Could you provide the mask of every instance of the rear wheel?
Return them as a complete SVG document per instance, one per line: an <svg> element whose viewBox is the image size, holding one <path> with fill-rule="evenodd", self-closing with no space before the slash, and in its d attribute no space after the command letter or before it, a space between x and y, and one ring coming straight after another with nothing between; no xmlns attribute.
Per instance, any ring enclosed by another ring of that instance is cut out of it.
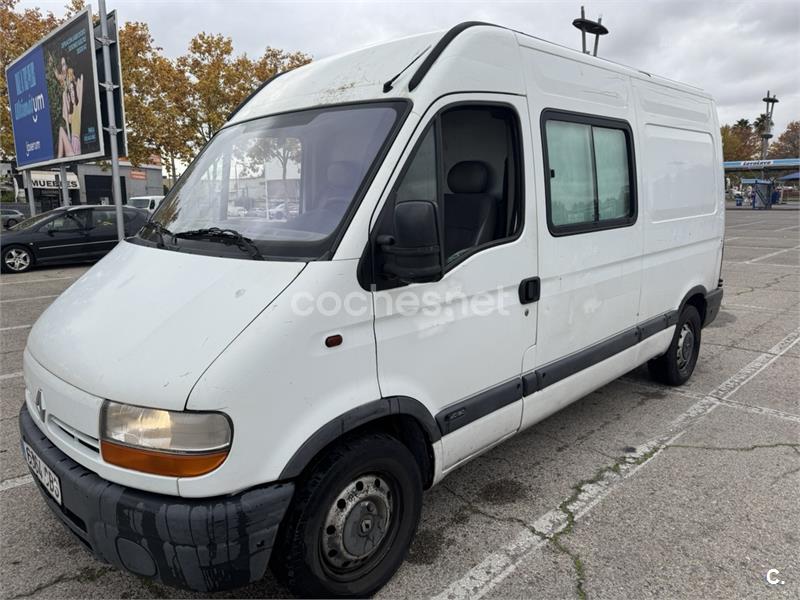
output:
<svg viewBox="0 0 800 600"><path fill-rule="evenodd" d="M654 379L667 385L676 386L684 384L692 376L699 354L701 339L701 319L698 311L693 305L687 305L683 310L678 320L673 338L666 353L648 363L649 372Z"/></svg>
<svg viewBox="0 0 800 600"><path fill-rule="evenodd" d="M17 224L18 222L17 220L13 218L9 218L6 222L6 228L10 228Z"/></svg>
<svg viewBox="0 0 800 600"><path fill-rule="evenodd" d="M370 434L341 443L326 452L298 482L294 499L279 533L273 553L272 566L278 577L291 591L301 597L368 597L377 592L393 575L405 558L419 520L422 498L422 481L418 465L408 448L396 439L386 434Z"/></svg>
<svg viewBox="0 0 800 600"><path fill-rule="evenodd" d="M11 246L3 249L2 254L2 270L8 272L14 272L19 273L24 272L30 269L34 262L33 254L27 248L20 246Z"/></svg>

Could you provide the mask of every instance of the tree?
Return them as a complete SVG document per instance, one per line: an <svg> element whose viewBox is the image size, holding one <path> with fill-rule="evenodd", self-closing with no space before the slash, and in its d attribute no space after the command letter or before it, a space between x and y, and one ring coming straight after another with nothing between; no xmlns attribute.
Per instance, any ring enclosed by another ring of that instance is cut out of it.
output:
<svg viewBox="0 0 800 600"><path fill-rule="evenodd" d="M788 124L786 130L769 146L769 158L800 158L800 121L793 121Z"/></svg>
<svg viewBox="0 0 800 600"><path fill-rule="evenodd" d="M735 161L750 160L756 157L759 149L759 139L751 127L749 121L745 119L741 119L733 125L723 125L721 128L721 134L724 160L729 161Z"/></svg>
<svg viewBox="0 0 800 600"><path fill-rule="evenodd" d="M171 61L162 55L160 47L155 46L147 24L138 22L128 22L119 31L123 82L124 86L128 145L128 157L134 165L147 161L155 154L162 157L171 176L175 179L175 160L188 159L192 153L188 142L192 136L188 126L187 109L188 79Z"/></svg>
<svg viewBox="0 0 800 600"><path fill-rule="evenodd" d="M191 40L187 53L176 60L177 68L187 76L189 81L188 108L189 122L193 135L192 144L195 151L202 147L226 121L230 113L263 81L282 71L289 70L307 63L311 60L309 56L299 52L288 53L282 50L267 47L263 56L254 61L245 54L235 55L231 38L220 35L200 33Z"/></svg>

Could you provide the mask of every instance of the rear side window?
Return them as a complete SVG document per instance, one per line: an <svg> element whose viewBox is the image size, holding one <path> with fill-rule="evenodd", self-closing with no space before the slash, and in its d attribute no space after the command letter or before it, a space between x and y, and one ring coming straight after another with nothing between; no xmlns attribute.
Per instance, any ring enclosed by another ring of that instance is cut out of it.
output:
<svg viewBox="0 0 800 600"><path fill-rule="evenodd" d="M103 229L104 228L111 228L116 229L116 213L114 209L94 209L94 227Z"/></svg>
<svg viewBox="0 0 800 600"><path fill-rule="evenodd" d="M630 225L635 222L637 210L634 161L631 129L625 121L554 111L544 111L542 115L542 129L544 152L548 228L553 235L568 235Z"/></svg>

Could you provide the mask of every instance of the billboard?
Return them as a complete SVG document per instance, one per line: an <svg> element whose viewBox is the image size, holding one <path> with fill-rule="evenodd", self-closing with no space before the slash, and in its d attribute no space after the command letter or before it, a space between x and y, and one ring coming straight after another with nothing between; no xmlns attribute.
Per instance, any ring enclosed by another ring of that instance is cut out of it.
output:
<svg viewBox="0 0 800 600"><path fill-rule="evenodd" d="M70 21L48 35L8 66L6 72L17 161L19 169L103 157L104 153L93 29L90 9L87 8Z"/></svg>

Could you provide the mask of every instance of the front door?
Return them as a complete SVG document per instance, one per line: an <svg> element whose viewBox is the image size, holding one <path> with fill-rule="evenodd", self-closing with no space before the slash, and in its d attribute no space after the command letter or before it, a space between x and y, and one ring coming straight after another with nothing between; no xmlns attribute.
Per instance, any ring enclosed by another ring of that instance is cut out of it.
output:
<svg viewBox="0 0 800 600"><path fill-rule="evenodd" d="M96 207L92 209L93 214L92 225L89 242L89 250L92 256L96 258L103 256L115 247L118 242L116 208L112 206L108 207Z"/></svg>
<svg viewBox="0 0 800 600"><path fill-rule="evenodd" d="M91 210L84 209L60 213L42 225L39 230L42 233L46 233L46 237L36 243L37 260L44 261L70 260L85 255L89 238L90 216Z"/></svg>
<svg viewBox="0 0 800 600"><path fill-rule="evenodd" d="M405 285L377 275L374 296L379 385L383 396L407 395L423 403L434 414L443 433L443 464L445 471L519 430L522 410L521 368L523 353L535 343L536 324L535 277L538 273L535 228L526 225L524 183L526 167L522 156L531 149L524 98L470 94L449 97L433 106L419 130L373 227L373 234L391 233L393 206L404 201L423 200L437 203L445 267L444 277L436 282ZM521 301L521 282L529 280L533 283L523 288Z"/></svg>

